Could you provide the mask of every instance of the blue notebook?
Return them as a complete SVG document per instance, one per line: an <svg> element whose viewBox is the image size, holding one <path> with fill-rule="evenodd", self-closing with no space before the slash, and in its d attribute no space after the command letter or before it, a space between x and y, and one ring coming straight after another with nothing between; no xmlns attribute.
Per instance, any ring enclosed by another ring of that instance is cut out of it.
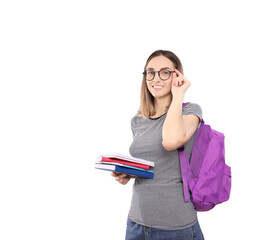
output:
<svg viewBox="0 0 280 240"><path fill-rule="evenodd" d="M148 170L142 170L130 167L118 166L119 165L105 164L101 164L97 163L96 165L95 163L95 168L98 169L104 170L117 172L122 173L126 173L126 174L140 177L147 178L154 178L154 174L152 171Z"/></svg>

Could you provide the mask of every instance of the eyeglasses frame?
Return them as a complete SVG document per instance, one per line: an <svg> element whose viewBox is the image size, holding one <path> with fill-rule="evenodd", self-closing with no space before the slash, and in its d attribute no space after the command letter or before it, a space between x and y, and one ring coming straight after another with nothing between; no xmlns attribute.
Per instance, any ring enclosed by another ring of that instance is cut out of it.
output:
<svg viewBox="0 0 280 240"><path fill-rule="evenodd" d="M154 80L156 73L157 72L159 77L162 81L164 81L168 80L173 72L174 72L176 71L164 70L166 69L162 69L158 71L151 71L153 72L153 78L151 80L147 80L147 79L146 77L146 81L150 81ZM168 78L167 79L163 79L160 77L160 73L158 72L162 71L164 71L162 70L168 71L170 74ZM147 73L147 71L145 71L144 70L143 75L146 75Z"/></svg>

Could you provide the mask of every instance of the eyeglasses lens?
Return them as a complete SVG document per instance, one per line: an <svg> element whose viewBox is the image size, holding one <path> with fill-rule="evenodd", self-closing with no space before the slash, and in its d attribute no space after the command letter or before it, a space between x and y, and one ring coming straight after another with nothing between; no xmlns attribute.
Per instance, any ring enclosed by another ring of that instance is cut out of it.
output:
<svg viewBox="0 0 280 240"><path fill-rule="evenodd" d="M146 80L150 81L151 80L154 78L155 72L153 71L146 71Z"/></svg>
<svg viewBox="0 0 280 240"><path fill-rule="evenodd" d="M170 76L170 72L167 70L161 70L159 73L161 79L163 80L167 80Z"/></svg>

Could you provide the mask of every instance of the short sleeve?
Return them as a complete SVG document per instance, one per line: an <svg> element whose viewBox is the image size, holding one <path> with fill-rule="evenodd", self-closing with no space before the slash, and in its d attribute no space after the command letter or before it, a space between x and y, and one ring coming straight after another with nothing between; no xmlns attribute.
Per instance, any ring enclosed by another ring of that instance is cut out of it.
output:
<svg viewBox="0 0 280 240"><path fill-rule="evenodd" d="M133 136L134 138L135 134L135 115L131 120L131 128Z"/></svg>
<svg viewBox="0 0 280 240"><path fill-rule="evenodd" d="M199 117L201 123L202 117L202 110L200 106L198 104L194 103L190 103L186 105L185 105L182 111L182 114L185 115L194 115L198 117Z"/></svg>

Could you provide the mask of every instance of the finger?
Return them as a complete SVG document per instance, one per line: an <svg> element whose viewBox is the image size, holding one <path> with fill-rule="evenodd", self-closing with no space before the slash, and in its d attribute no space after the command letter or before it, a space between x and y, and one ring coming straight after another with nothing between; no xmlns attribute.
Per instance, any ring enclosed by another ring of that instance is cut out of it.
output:
<svg viewBox="0 0 280 240"><path fill-rule="evenodd" d="M122 179L127 177L127 174L119 174L121 175L117 176L116 180L119 181Z"/></svg>
<svg viewBox="0 0 280 240"><path fill-rule="evenodd" d="M112 171L111 176L115 177L119 176L119 173L115 172L113 172Z"/></svg>
<svg viewBox="0 0 280 240"><path fill-rule="evenodd" d="M118 181L120 184L125 184L129 181L131 177L129 175L123 178Z"/></svg>
<svg viewBox="0 0 280 240"><path fill-rule="evenodd" d="M130 179L128 178L124 178L120 180L119 183L124 185L127 184Z"/></svg>
<svg viewBox="0 0 280 240"><path fill-rule="evenodd" d="M181 87L182 85L183 79L179 79L178 82L178 87Z"/></svg>
<svg viewBox="0 0 280 240"><path fill-rule="evenodd" d="M184 85L185 83L184 79L183 78L180 82L180 86Z"/></svg>
<svg viewBox="0 0 280 240"><path fill-rule="evenodd" d="M184 85L185 83L187 87L188 85L188 88L191 84L189 80L187 79L185 79L184 81Z"/></svg>
<svg viewBox="0 0 280 240"><path fill-rule="evenodd" d="M183 75L181 72L176 69L174 70L178 76L182 77Z"/></svg>

